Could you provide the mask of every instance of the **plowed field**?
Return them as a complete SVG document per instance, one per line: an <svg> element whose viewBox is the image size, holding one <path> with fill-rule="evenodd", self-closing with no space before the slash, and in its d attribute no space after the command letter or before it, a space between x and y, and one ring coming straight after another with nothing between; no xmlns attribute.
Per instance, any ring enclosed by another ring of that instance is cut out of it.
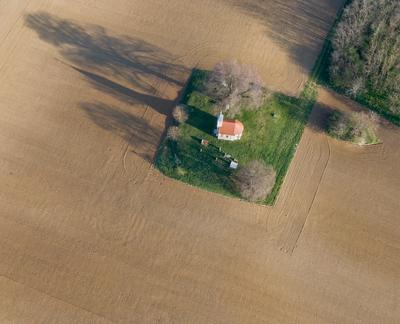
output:
<svg viewBox="0 0 400 324"><path fill-rule="evenodd" d="M343 1L339 0L172 0L168 1L154 0L0 0L0 323L396 323L400 323L400 167L400 130L384 123L379 134L383 144L363 148L341 143L325 136L319 129L323 114L328 108L361 109L352 103L326 90L322 90L276 203L272 208L254 205L196 189L164 177L151 165L172 109L193 67L210 68L218 61L231 58L257 66L268 86L290 95L299 94L320 51L325 38Z"/></svg>

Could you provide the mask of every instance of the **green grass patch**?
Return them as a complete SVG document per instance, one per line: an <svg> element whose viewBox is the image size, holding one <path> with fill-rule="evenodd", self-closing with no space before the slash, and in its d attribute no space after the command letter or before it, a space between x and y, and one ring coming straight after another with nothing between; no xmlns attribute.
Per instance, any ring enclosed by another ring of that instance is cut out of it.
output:
<svg viewBox="0 0 400 324"><path fill-rule="evenodd" d="M224 153L228 154L237 159L240 165L244 165L252 160L261 160L275 168L277 174L275 186L263 204L273 204L276 199L290 163L292 159L316 97L315 84L308 82L300 98L289 97L281 94L274 94L257 110L245 110L235 118L244 123L245 129L241 141L232 142L219 140L211 134L216 126L216 117L212 115L212 101L200 90L208 72L199 70L194 70L182 99L183 103L188 105L190 114L187 122L179 126L181 134L177 143L165 138L159 149L156 161L156 165L165 175L204 189L230 196L239 197L232 184L228 160L224 157ZM201 138L209 141L210 145L206 147L200 145Z"/></svg>

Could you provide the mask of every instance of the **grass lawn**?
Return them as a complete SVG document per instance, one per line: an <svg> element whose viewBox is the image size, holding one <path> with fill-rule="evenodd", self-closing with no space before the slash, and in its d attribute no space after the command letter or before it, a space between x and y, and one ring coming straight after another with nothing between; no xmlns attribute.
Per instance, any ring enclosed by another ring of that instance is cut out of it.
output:
<svg viewBox="0 0 400 324"><path fill-rule="evenodd" d="M179 140L175 143L166 138L159 148L156 165L162 172L168 176L207 190L231 196L239 197L233 186L230 178L231 172L228 161L224 158L224 154L228 154L237 159L240 165L244 165L252 160L261 160L273 166L277 173L276 183L272 191L263 204L273 204L276 198L303 131L316 97L316 90L308 84L299 99L279 94L275 94L265 102L263 106L257 110L244 110L240 115L236 116L244 125L245 129L241 140L233 142L219 140L211 134L216 126L216 118L212 113L212 104L209 98L201 92L201 86L207 75L208 71L194 70L182 101L189 106L190 114L187 122L179 126L181 133ZM200 144L201 139L207 139L210 144L207 148Z"/></svg>

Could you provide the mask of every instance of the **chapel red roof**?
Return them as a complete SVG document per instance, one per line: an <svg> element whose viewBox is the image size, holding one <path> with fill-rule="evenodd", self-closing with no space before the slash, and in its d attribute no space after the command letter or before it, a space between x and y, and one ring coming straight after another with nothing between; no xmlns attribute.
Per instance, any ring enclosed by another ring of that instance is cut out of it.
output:
<svg viewBox="0 0 400 324"><path fill-rule="evenodd" d="M238 120L224 120L221 127L219 128L219 132L220 134L233 136L242 134L244 129L244 127L242 123Z"/></svg>

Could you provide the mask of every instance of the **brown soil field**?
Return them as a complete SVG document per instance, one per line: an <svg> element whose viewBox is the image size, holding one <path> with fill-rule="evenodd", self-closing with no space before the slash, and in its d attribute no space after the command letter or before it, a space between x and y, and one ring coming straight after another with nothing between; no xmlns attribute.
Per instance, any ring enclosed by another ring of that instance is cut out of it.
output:
<svg viewBox="0 0 400 324"><path fill-rule="evenodd" d="M400 162L400 130L382 121L379 134L383 144L365 147L341 143L324 135L320 129L325 112L331 108L362 109L349 101L323 88L274 207L254 205L200 190L166 178L153 168L152 161L173 107L193 67L209 68L220 60L232 58L257 66L269 87L296 96L305 83L343 0L169 0L30 0L0 1L0 323L360 323L400 323Z"/></svg>

